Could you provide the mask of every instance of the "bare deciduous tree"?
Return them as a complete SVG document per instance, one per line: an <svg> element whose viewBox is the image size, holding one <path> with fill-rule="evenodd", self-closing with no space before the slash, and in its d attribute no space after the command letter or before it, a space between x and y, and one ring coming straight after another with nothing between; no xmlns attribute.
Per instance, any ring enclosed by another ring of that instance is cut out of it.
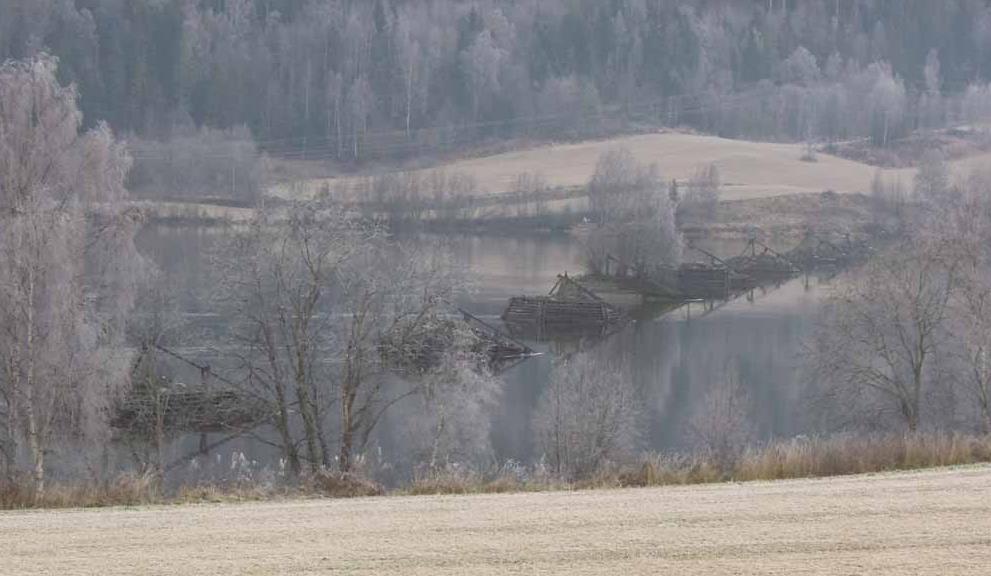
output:
<svg viewBox="0 0 991 576"><path fill-rule="evenodd" d="M909 431L915 431L921 426L927 396L940 381L935 362L947 340L947 317L954 277L952 266L937 247L918 241L906 241L872 260L864 269L856 272L830 296L823 311L813 346L816 368L835 396L851 410L874 408L879 412L894 411Z"/></svg>
<svg viewBox="0 0 991 576"><path fill-rule="evenodd" d="M536 446L546 459L556 475L573 480L590 476L605 464L627 455L633 450L638 439L637 421L639 413L638 404L629 374L608 362L591 355L584 354L567 358L556 367L538 404L533 423Z"/></svg>
<svg viewBox="0 0 991 576"><path fill-rule="evenodd" d="M312 473L330 467L336 456L337 466L344 474L352 470L356 453L361 451L386 410L415 391L409 388L395 389L392 368L405 363L417 348L417 342L435 329L443 317L444 303L459 286L447 262L390 243L379 228L356 220L346 213L314 204L293 205L284 219L262 213L246 232L237 235L220 259L238 342L243 345L242 363L250 386L272 406L273 422L290 469L299 474L305 459ZM331 426L337 429L336 454L329 442Z"/></svg>
<svg viewBox="0 0 991 576"><path fill-rule="evenodd" d="M312 205L294 205L284 221L278 221L263 210L247 230L235 235L230 244L217 260L225 284L223 293L237 327L235 338L245 349L242 359L251 387L272 406L273 422L290 469L298 475L304 456L313 472L329 464L331 457L323 427L329 407L333 402L333 370L328 364L338 347L332 318L342 265L377 240L380 231L355 224L340 211L320 211ZM299 451L295 427L297 417L302 428L303 456Z"/></svg>
<svg viewBox="0 0 991 576"><path fill-rule="evenodd" d="M950 206L945 217L936 223L944 228L940 233L946 236L957 268L956 287L951 309L951 322L953 333L952 354L958 362L955 380L962 384L968 398L976 403L980 419L980 426L984 433L991 434L991 338L991 202L987 199L988 175L975 175L969 181L962 198Z"/></svg>
<svg viewBox="0 0 991 576"><path fill-rule="evenodd" d="M914 178L915 192L919 200L929 203L930 207L941 210L946 207L948 200L947 195L950 190L949 174L943 154L937 148L926 152Z"/></svg>
<svg viewBox="0 0 991 576"><path fill-rule="evenodd" d="M345 473L352 471L355 456L365 448L373 431L386 411L401 400L415 394L421 382L414 378L406 378L406 389L392 390L388 383L398 365L422 364L431 352L422 347L447 328L447 304L462 287L460 271L452 269L443 249L431 254L416 247L382 243L347 262L342 278L340 312L348 321L339 326L338 340L341 344L342 367L337 390L339 414L338 468ZM432 353L445 353L443 348Z"/></svg>
<svg viewBox="0 0 991 576"><path fill-rule="evenodd" d="M694 442L713 456L717 462L728 465L741 453L754 438L754 430L751 418L751 400L743 384L738 370L726 369L720 380L714 383L690 419L690 435Z"/></svg>

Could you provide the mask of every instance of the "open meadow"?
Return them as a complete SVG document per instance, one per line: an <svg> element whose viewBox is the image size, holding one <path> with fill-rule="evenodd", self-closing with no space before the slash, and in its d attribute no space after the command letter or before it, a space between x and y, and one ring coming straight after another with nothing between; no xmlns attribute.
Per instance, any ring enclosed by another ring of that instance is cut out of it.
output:
<svg viewBox="0 0 991 576"><path fill-rule="evenodd" d="M626 147L642 165L656 163L665 180L690 181L699 168L713 163L718 167L722 185L721 192L723 200L743 200L831 190L840 193L868 193L878 169L874 166L822 153L818 154L814 162L802 161L806 148L801 144L753 142L680 132L662 132L569 144L546 145L493 155L454 161L421 171L424 175L434 170L472 176L478 184L480 194L495 194L512 192L520 174L539 175L548 186L565 188L585 185L593 174L600 156L608 150ZM332 190L341 183L353 184L358 176L308 180L273 186L270 192L277 197L309 197L325 188ZM985 164L991 156L983 154L949 163L962 175ZM898 180L910 188L915 171L913 168L883 169L885 180L893 183Z"/></svg>
<svg viewBox="0 0 991 576"><path fill-rule="evenodd" d="M984 573L991 562L991 466L825 479L667 488L472 496L402 497L63 511L0 513L0 573L21 576L48 574L70 575L323 574L682 574L950 575Z"/></svg>

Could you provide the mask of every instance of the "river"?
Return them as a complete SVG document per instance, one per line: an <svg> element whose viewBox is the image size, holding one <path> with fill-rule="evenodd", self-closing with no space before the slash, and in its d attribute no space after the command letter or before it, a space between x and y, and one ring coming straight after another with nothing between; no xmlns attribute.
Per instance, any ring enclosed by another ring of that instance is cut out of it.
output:
<svg viewBox="0 0 991 576"><path fill-rule="evenodd" d="M801 364L802 342L810 335L824 281L803 277L747 294L729 302L686 305L658 317L637 320L603 341L585 341L580 346L593 350L605 347L607 355L619 350L625 356L640 406L638 449L659 451L679 451L693 448L692 424L714 389L732 378L746 393L745 417L754 440L788 437L809 432ZM576 274L583 272L583 249L568 235L498 236L455 235L444 238L453 249L455 264L467 270L472 292L460 304L481 318L496 323L510 296L547 293L560 272ZM503 389L492 416L491 443L496 459L529 462L536 457L531 432L535 409L556 362L574 347L544 342L527 342L541 354L502 373ZM212 318L212 287L208 281L209 249L223 233L221 229L149 226L139 235L139 248L161 267L184 315L193 320ZM731 244L708 246L726 256L740 247Z"/></svg>

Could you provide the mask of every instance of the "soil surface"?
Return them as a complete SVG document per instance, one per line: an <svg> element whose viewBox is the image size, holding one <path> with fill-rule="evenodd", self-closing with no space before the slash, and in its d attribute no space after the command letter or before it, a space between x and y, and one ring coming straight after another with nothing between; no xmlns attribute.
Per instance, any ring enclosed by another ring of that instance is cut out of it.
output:
<svg viewBox="0 0 991 576"><path fill-rule="evenodd" d="M536 574L823 575L986 575L991 565L991 466L829 479L649 489L448 497L406 497L50 512L0 513L0 574L27 575L371 574L454 575Z"/></svg>

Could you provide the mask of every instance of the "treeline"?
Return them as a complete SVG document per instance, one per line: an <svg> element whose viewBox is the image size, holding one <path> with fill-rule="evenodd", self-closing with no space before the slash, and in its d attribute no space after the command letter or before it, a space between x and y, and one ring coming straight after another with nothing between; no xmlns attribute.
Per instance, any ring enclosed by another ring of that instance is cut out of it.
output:
<svg viewBox="0 0 991 576"><path fill-rule="evenodd" d="M476 0L370 0L0 0L0 59L22 58L45 49L61 58L60 79L76 83L87 122L107 120L117 132L164 140L188 126L227 129L246 124L263 149L301 158L347 160L408 155L426 149L457 146L486 137L595 133L611 115L693 125L729 136L823 140L871 136L877 145L916 127L962 118L991 108L982 80L991 76L991 8L985 0L795 0L713 1L665 0Z"/></svg>
<svg viewBox="0 0 991 576"><path fill-rule="evenodd" d="M928 153L917 173L912 191L906 192L899 186L876 182L873 190L876 209L892 233L891 240L863 266L848 272L832 291L824 304L808 356L818 389L814 403L821 414L832 414L846 428L873 430L901 425L910 432L942 428L968 428L991 434L991 364L986 360L991 344L991 208L987 192L991 181L987 172L977 171L966 179L954 180L938 152Z"/></svg>

